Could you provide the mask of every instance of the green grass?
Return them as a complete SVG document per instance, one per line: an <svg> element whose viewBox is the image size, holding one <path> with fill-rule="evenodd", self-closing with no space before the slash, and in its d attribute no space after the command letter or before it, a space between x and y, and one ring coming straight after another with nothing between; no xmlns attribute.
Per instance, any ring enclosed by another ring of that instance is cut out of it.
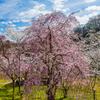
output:
<svg viewBox="0 0 100 100"><path fill-rule="evenodd" d="M45 86L41 86L37 87L38 86L33 86L33 90L31 95L29 96L30 100L46 100L47 96L46 95L46 87ZM59 88L57 91L56 96L56 100L61 100L59 99L63 98L63 94L61 89ZM74 100L74 99L69 97L66 99L62 99L65 100Z"/></svg>
<svg viewBox="0 0 100 100"><path fill-rule="evenodd" d="M72 88L71 87L68 93L68 98L63 100L76 100L77 97L77 100L93 100L92 98L92 94L89 89L88 87L82 88L78 86L76 86ZM9 80L0 80L0 100L12 100L12 90L13 92L12 87L10 83L12 82ZM24 96L24 98L28 97L28 100L46 100L46 96L45 91L46 93L46 87L44 86L33 86L32 90L34 90L31 92L33 93L28 96ZM100 81L98 81L95 88L96 88L96 96L97 100L100 100ZM57 91L56 96L56 100L61 100L59 99L63 97L62 89L60 87ZM15 87L15 100L21 100L19 95L18 92L18 87ZM22 87L21 88L22 90Z"/></svg>
<svg viewBox="0 0 100 100"><path fill-rule="evenodd" d="M0 100L12 100L12 92L13 90L11 84L10 85L11 81L9 80L0 80ZM18 89L18 87L15 87L15 100L19 100Z"/></svg>

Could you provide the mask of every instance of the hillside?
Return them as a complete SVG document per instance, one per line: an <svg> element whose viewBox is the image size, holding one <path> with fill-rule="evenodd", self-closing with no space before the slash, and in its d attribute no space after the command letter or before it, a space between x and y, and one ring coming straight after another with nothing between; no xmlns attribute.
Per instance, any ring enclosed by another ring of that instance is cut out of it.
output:
<svg viewBox="0 0 100 100"><path fill-rule="evenodd" d="M91 60L91 65L98 70L100 70L100 15L97 15L97 16L90 18L90 19L87 24L83 25L85 26L80 26L74 31L78 34L78 38L79 37L77 41L82 44L83 48L83 49L85 53Z"/></svg>

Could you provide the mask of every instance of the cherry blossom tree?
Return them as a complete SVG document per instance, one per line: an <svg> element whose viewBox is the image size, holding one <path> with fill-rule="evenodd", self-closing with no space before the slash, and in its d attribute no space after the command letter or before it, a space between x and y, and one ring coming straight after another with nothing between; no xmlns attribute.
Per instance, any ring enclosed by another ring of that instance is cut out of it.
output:
<svg viewBox="0 0 100 100"><path fill-rule="evenodd" d="M40 72L40 75L38 75L38 79L40 79L39 81L41 82L42 81L40 80L45 77L47 89L47 96L48 100L55 100L56 89L57 89L58 84L61 84L62 82L66 82L64 87L66 87L67 81L71 80L70 81L70 82L73 81L76 76L79 76L86 77L87 74L86 73L88 69L88 65L85 58L83 54L80 50L79 48L72 39L72 35L67 34L63 33L64 32L57 27L54 27L46 26L42 23L36 23L33 28L31 29L36 31L34 33L32 37L33 38L26 38L28 39L23 41L26 42L26 45L29 46L29 47L34 54L35 62L36 62L35 65L33 61L33 67L36 65L38 69L39 70L35 70Z"/></svg>
<svg viewBox="0 0 100 100"><path fill-rule="evenodd" d="M15 89L15 85L16 81L18 84L17 84L19 87L19 95L21 92L21 88L20 90L21 84L22 79L25 80L24 75L27 71L28 72L29 63L26 62L27 58L25 56L23 47L21 43L20 42L12 43L8 41L3 41L1 38L0 42L1 44L0 59L0 70L8 76L10 80L11 79L12 80L13 88L13 92L12 99L14 100Z"/></svg>
<svg viewBox="0 0 100 100"><path fill-rule="evenodd" d="M33 22L33 24L30 28L26 30L28 34L26 34L24 38L20 41L23 46L22 46L21 50L19 45L18 48L11 47L13 48L6 50L3 45L3 51L2 55L0 55L1 62L0 62L2 66L1 67L4 72L12 79L13 83L13 99L14 97L14 92L15 80L19 80L20 82L21 77L25 76L25 80L24 85L25 93L29 93L31 89L34 84L38 85L42 84L44 78L46 83L47 89L46 93L47 95L47 99L50 100L55 100L56 90L59 85L63 86L64 96L64 97L68 97L66 96L69 86L69 84L75 81L76 79L81 78L85 78L87 75L89 67L88 63L86 62L86 58L80 49L80 45L79 44L77 45L73 40L74 33L73 29L75 26L76 19L71 15L70 14L67 18L61 14L55 13L48 16L48 15L42 18L38 19L37 21ZM59 21L59 17L60 15L60 19Z"/></svg>
<svg viewBox="0 0 100 100"><path fill-rule="evenodd" d="M13 86L13 92L12 99L14 100L15 86L15 81L17 78L17 74L19 74L15 72L17 72L16 66L15 68L16 62L15 56L13 50L11 50L11 46L9 43L8 42L7 46L10 46L8 49L6 46L2 41L1 39L1 41L2 47L1 45L2 49L0 56L0 69L12 80Z"/></svg>

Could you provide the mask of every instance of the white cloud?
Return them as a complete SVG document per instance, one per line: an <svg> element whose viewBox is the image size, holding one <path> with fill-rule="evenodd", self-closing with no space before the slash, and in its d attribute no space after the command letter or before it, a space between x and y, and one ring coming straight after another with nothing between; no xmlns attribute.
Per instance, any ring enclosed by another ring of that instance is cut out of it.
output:
<svg viewBox="0 0 100 100"><path fill-rule="evenodd" d="M21 19L20 22L31 22L31 19Z"/></svg>
<svg viewBox="0 0 100 100"><path fill-rule="evenodd" d="M9 22L2 21L1 24L3 24L7 25L8 23Z"/></svg>
<svg viewBox="0 0 100 100"><path fill-rule="evenodd" d="M87 3L91 3L97 1L95 0L83 0Z"/></svg>
<svg viewBox="0 0 100 100"><path fill-rule="evenodd" d="M8 13L12 11L12 12L15 11L15 6L21 1L19 0L6 0L6 2L1 4L0 5L0 14L2 14L3 15Z"/></svg>
<svg viewBox="0 0 100 100"><path fill-rule="evenodd" d="M21 22L31 22L31 19L30 18L24 19L26 18L20 18L19 16L19 19L16 19L12 20L12 23Z"/></svg>
<svg viewBox="0 0 100 100"><path fill-rule="evenodd" d="M20 39L26 34L22 31L27 27L29 26L18 27L10 26L7 28L6 34L8 38L13 40L16 41L18 39Z"/></svg>
<svg viewBox="0 0 100 100"><path fill-rule="evenodd" d="M82 16L78 16L78 14L76 17L79 21L81 24L86 24L88 22L89 18L90 18L99 14L100 12L100 6L99 6L93 5L95 6L88 6L84 11L88 13L86 16L86 14Z"/></svg>
<svg viewBox="0 0 100 100"><path fill-rule="evenodd" d="M90 18L99 14L98 12L94 12L87 15L81 16L76 15L77 20L82 24L86 24L88 22L89 18Z"/></svg>
<svg viewBox="0 0 100 100"><path fill-rule="evenodd" d="M93 5L95 6L90 6L85 9L87 11L100 11L100 6L97 6Z"/></svg>
<svg viewBox="0 0 100 100"><path fill-rule="evenodd" d="M22 27L18 27L16 28L20 31L22 31L29 27L30 26L23 26Z"/></svg>
<svg viewBox="0 0 100 100"><path fill-rule="evenodd" d="M8 21L8 24L12 24L13 22L12 21Z"/></svg>
<svg viewBox="0 0 100 100"><path fill-rule="evenodd" d="M36 3L34 7L28 10L20 13L19 13L19 16L20 18L23 18L23 21L27 21L27 19L28 19L39 16L40 14L46 14L46 13L49 13L50 11L46 10L46 5L45 4ZM25 20L24 20L25 19Z"/></svg>
<svg viewBox="0 0 100 100"><path fill-rule="evenodd" d="M67 3L65 3L69 0L50 0L53 4L53 10L60 11L61 11L65 12L71 10L67 7Z"/></svg>
<svg viewBox="0 0 100 100"><path fill-rule="evenodd" d="M89 19L88 16L76 16L77 20L81 23L79 24L86 24L87 23Z"/></svg>

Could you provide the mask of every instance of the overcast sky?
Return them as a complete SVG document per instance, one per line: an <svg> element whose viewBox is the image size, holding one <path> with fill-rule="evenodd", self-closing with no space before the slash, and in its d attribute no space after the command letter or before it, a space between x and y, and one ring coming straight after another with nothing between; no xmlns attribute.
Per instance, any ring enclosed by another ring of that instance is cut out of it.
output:
<svg viewBox="0 0 100 100"><path fill-rule="evenodd" d="M26 27L31 25L31 20L43 14L50 13L53 11L61 11L65 13L67 15L72 12L80 10L80 12L79 12L75 15L78 20L79 20L81 24L85 24L88 21L89 17L96 16L94 15L100 14L100 0L0 0L0 34L5 34L5 30L7 26L11 26L17 29L18 30L24 30Z"/></svg>

